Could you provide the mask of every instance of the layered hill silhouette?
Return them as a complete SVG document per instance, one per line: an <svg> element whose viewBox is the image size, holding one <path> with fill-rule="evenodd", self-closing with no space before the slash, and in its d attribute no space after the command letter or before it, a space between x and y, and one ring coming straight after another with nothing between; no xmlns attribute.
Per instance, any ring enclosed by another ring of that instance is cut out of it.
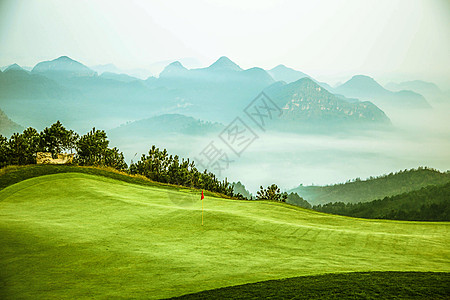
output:
<svg viewBox="0 0 450 300"><path fill-rule="evenodd" d="M62 56L52 61L46 61L38 63L32 70L31 72L36 74L40 74L57 80L66 77L81 77L88 76L86 77L96 76L97 73L81 63L70 58L66 56Z"/></svg>
<svg viewBox="0 0 450 300"><path fill-rule="evenodd" d="M265 91L285 112L280 120L288 125L273 128L279 130L296 127L331 130L330 125L338 124L351 129L384 126L390 123L389 119L377 105L394 104L399 108L418 107L428 107L426 100L420 95L409 91L393 92L386 90L369 77L358 76L337 88L338 94L333 94L335 90L299 71L280 65L268 71L257 67L243 70L238 64L223 56L206 68L188 69L179 62L170 63L161 73L159 77L153 77L143 80L124 74L106 71L100 74L83 64L66 56L62 56L56 59L39 63L29 72L17 65L12 65L0 74L0 97L8 106L8 111L18 111L24 108L24 115L31 120L39 115L40 121L33 122L33 126L44 126L56 118L61 118L61 114L66 115L68 120L75 119L74 128L84 119L88 120L97 119L99 126L110 128L117 126L125 120L142 120L152 115L175 114L189 115L198 119L216 121L227 124L243 111L261 91ZM99 69L117 71L114 66L105 66ZM115 126L110 125L116 120Z"/></svg>
<svg viewBox="0 0 450 300"><path fill-rule="evenodd" d="M25 70L15 63L0 73L0 99L18 99L41 100L58 99L65 98L69 100L72 100L74 96L79 95L78 91L69 89L59 84L53 80L43 75L29 72Z"/></svg>
<svg viewBox="0 0 450 300"><path fill-rule="evenodd" d="M24 128L18 124L14 122L0 109L0 135L2 135L6 137L8 137L12 134L17 132L21 132Z"/></svg>
<svg viewBox="0 0 450 300"><path fill-rule="evenodd" d="M267 94L282 110L281 120L285 121L289 121L289 125L296 127L295 125L302 126L323 128L331 125L350 126L357 124L362 126L379 125L390 125L390 121L383 111L372 103L367 101L362 102L358 101L357 102L332 94L309 78L305 77L295 82L288 84L275 84L265 90Z"/></svg>
<svg viewBox="0 0 450 300"><path fill-rule="evenodd" d="M407 90L402 90L395 93L384 88L371 77L363 75L356 75L346 82L335 88L335 91L340 94L350 97L355 97L364 100L369 100L375 104L382 107L398 107L406 109L411 108L429 108L431 107L424 97L417 93Z"/></svg>
<svg viewBox="0 0 450 300"><path fill-rule="evenodd" d="M109 130L108 133L111 138L121 138L125 137L130 138L149 138L159 136L164 136L176 134L195 135L200 135L217 134L226 127L219 123L202 121L194 118L179 114L164 114L122 125L122 126Z"/></svg>
<svg viewBox="0 0 450 300"><path fill-rule="evenodd" d="M287 83L290 83L298 80L305 77L309 77L310 76L300 71L295 70L286 66L282 64L281 64L267 71L276 81L283 81Z"/></svg>
<svg viewBox="0 0 450 300"><path fill-rule="evenodd" d="M368 202L358 203L346 203L341 202L329 203L322 205L314 206L314 209L323 212L362 218L399 220L422 221L450 221L450 182L443 185L430 185L417 190Z"/></svg>
<svg viewBox="0 0 450 300"><path fill-rule="evenodd" d="M386 88L390 90L395 91L410 90L425 96L427 100L429 100L435 103L448 103L449 95L447 95L435 84L430 82L419 80L412 80L414 81L409 81L398 83L391 82L386 85Z"/></svg>
<svg viewBox="0 0 450 300"><path fill-rule="evenodd" d="M331 202L354 203L363 202L367 202L417 190L432 185L441 185L450 182L450 172L443 173L433 169L422 168L406 170L395 173L392 173L378 177L372 177L365 180L358 179L341 184L326 186L300 186L289 191L295 192L313 205L324 204Z"/></svg>

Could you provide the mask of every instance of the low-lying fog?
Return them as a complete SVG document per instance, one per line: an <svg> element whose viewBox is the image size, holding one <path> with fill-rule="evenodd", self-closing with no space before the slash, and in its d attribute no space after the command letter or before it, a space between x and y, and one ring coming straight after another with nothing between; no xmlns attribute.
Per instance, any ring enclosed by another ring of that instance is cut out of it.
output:
<svg viewBox="0 0 450 300"><path fill-rule="evenodd" d="M450 169L450 105L435 105L434 109L396 112L387 112L394 125L395 129L389 132L368 132L360 136L346 134L324 135L317 135L265 132L252 127L259 137L238 157L216 136L196 137L172 135L149 140L132 138L117 140L111 139L111 146L117 146L125 154L128 164L131 159L138 160L142 153L147 153L152 143L182 157L201 158L200 152L213 140L215 146L224 149L232 163L222 172L221 177L226 177L231 181L240 181L253 193L262 185L266 186L274 182L285 190L295 187L300 184L309 185L313 184L318 185L334 184L358 177L362 179L400 170L425 166L432 167L444 171Z"/></svg>

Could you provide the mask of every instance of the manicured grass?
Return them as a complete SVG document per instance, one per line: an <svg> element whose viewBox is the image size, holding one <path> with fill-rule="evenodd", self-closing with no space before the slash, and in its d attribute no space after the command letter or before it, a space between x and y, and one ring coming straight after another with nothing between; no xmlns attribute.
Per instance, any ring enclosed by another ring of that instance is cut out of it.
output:
<svg viewBox="0 0 450 300"><path fill-rule="evenodd" d="M228 286L289 277L337 272L368 271L450 271L449 222L432 223L358 219L324 214L279 203L229 200L207 196L205 200L205 225L201 227L201 208L200 193L189 190L179 191L173 188L139 185L102 176L79 173L62 173L31 178L9 186L0 192L0 299L146 298L161 298L178 296Z"/></svg>
<svg viewBox="0 0 450 300"><path fill-rule="evenodd" d="M274 280L222 288L177 297L172 299L260 299L264 298L277 299L428 299L448 299L450 295L450 273L416 272L357 272L353 273L344 273L297 277L278 280Z"/></svg>

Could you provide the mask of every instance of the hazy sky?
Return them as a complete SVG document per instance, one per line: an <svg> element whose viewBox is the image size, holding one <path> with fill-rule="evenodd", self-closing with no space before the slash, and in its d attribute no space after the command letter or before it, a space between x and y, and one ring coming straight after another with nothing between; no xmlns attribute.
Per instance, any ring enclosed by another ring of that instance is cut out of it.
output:
<svg viewBox="0 0 450 300"><path fill-rule="evenodd" d="M450 0L422 0L325 1L227 0L160 1L66 0L0 0L0 65L7 65L14 62L27 66L34 66L37 62L67 55L88 65L113 63L122 68L149 67L153 62L183 58L194 58L203 66L211 63L224 54L245 68L256 66L271 68L280 63L293 67L317 78L334 83L338 80L344 80L353 74L365 74L375 76L379 81L421 79L434 81L446 89L450 89Z"/></svg>

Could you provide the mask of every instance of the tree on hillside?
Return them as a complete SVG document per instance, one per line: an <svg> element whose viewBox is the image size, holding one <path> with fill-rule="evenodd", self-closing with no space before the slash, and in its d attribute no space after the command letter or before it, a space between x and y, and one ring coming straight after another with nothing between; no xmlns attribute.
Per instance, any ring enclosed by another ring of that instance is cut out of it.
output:
<svg viewBox="0 0 450 300"><path fill-rule="evenodd" d="M28 164L32 164L36 162L36 152L41 151L40 144L40 135L35 129L30 127L24 130L22 134L14 133L10 138L4 151L6 152L8 159L8 164L19 165Z"/></svg>
<svg viewBox="0 0 450 300"><path fill-rule="evenodd" d="M119 170L127 169L123 154L116 148L108 148L109 143L105 131L93 128L90 132L80 137L76 143L77 154L74 161L81 165L87 165L108 166L113 167Z"/></svg>
<svg viewBox="0 0 450 300"><path fill-rule="evenodd" d="M63 151L71 151L75 148L79 135L72 130L68 130L63 126L59 120L48 128L46 128L41 132L40 147L44 152L50 152L54 155Z"/></svg>
<svg viewBox="0 0 450 300"><path fill-rule="evenodd" d="M0 136L0 168L1 168L8 165L9 159L9 154L8 139L5 137L1 135Z"/></svg>
<svg viewBox="0 0 450 300"><path fill-rule="evenodd" d="M129 172L132 174L139 174L156 181L178 185L199 188L215 192L218 192L229 196L233 196L233 189L226 179L221 181L212 173L205 170L201 173L197 169L194 162L188 159L180 158L176 155L169 155L166 149L161 150L153 145L150 149L147 155L142 155L140 160L130 165Z"/></svg>
<svg viewBox="0 0 450 300"><path fill-rule="evenodd" d="M260 189L257 193L257 196L256 196L258 200L273 200L277 201L286 202L287 197L287 193L280 193L280 189L279 188L276 184L272 184L265 189L261 186L260 185Z"/></svg>

